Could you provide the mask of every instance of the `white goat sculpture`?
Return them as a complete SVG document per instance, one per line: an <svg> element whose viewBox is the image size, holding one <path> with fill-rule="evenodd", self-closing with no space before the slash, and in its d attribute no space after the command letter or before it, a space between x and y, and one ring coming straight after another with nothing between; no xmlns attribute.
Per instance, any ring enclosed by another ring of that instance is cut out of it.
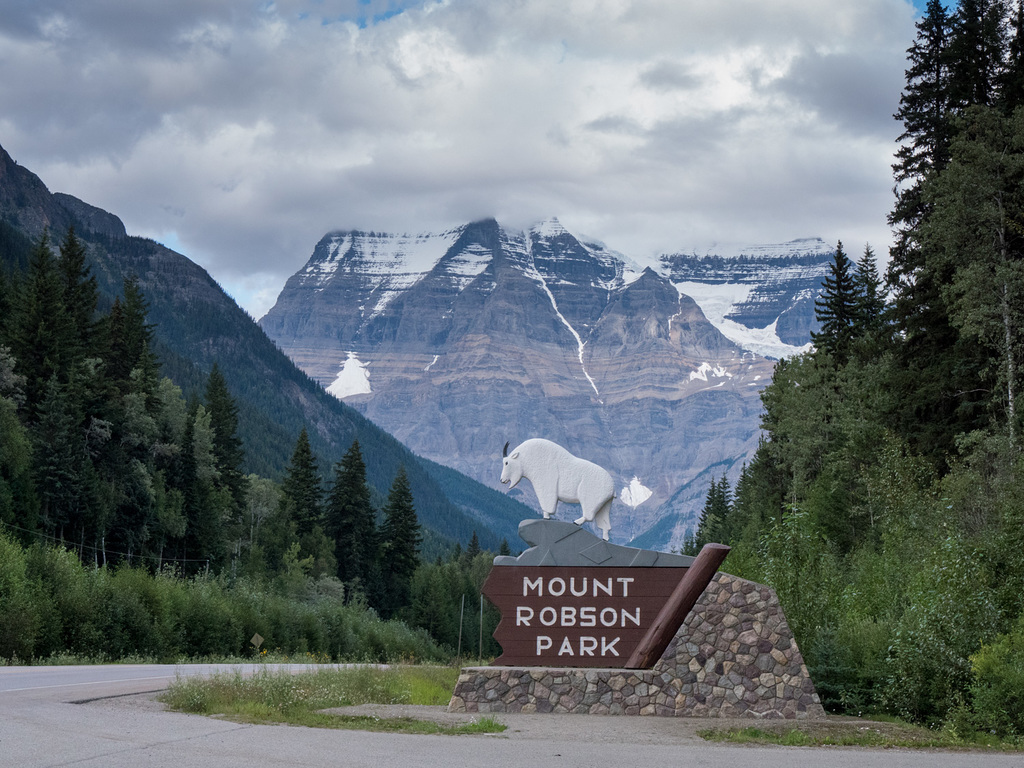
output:
<svg viewBox="0 0 1024 768"><path fill-rule="evenodd" d="M541 506L545 520L555 513L558 501L581 504L582 516L573 522L578 525L592 520L602 532L604 540L609 540L610 524L610 507L615 496L614 481L606 470L589 461L576 457L557 444L545 439L533 438L522 443L509 454L507 442L504 447L501 483L513 488L525 477L531 481Z"/></svg>

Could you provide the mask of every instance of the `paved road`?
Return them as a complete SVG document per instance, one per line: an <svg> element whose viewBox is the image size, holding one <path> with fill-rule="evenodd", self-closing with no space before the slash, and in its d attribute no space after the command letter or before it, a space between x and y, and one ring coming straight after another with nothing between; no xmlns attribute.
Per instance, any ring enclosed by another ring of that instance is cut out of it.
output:
<svg viewBox="0 0 1024 768"><path fill-rule="evenodd" d="M210 718L165 712L150 694L131 695L133 691L154 691L178 674L201 674L226 668L222 666L141 666L37 668L0 668L0 766L103 768L199 768L254 768L261 766L448 768L466 765L501 768L519 765L594 768L598 766L701 766L733 768L765 765L842 768L885 766L915 768L970 768L984 766L1024 768L1024 757L1014 755L960 754L898 750L802 749L705 744L694 735L695 723L659 718L519 715L498 717L510 726L504 735L451 737L396 735L272 726L242 725Z"/></svg>

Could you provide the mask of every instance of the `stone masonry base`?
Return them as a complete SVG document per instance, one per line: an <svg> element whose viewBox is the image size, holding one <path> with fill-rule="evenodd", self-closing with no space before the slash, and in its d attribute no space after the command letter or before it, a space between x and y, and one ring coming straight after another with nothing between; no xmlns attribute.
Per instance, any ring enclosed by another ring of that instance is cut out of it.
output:
<svg viewBox="0 0 1024 768"><path fill-rule="evenodd" d="M618 669L478 667L463 667L449 706L449 712L501 713L506 712L813 719L824 719L825 713L773 589L720 572L716 575L654 668L647 670Z"/></svg>

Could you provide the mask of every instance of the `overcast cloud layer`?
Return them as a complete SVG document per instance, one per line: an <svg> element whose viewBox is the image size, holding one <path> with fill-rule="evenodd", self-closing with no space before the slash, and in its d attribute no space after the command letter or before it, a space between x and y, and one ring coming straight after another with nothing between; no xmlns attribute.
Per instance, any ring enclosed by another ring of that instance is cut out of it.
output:
<svg viewBox="0 0 1024 768"><path fill-rule="evenodd" d="M570 230L602 238L609 246L635 256L728 243L778 242L808 236L842 240L855 255L867 240L883 253L891 240L884 218L892 203L891 168L906 50L913 40L915 9L905 0L454 0L446 2L390 2L386 0L173 0L0 0L0 144L56 191L67 192L121 216L130 232L162 240L207 268L252 315L261 316L322 235L338 227L410 232L434 231L491 215L515 227L556 215Z"/></svg>

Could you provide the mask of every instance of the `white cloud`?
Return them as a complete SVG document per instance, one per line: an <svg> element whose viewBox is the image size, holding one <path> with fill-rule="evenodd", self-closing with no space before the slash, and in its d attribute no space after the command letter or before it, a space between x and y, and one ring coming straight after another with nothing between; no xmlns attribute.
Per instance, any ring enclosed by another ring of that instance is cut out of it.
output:
<svg viewBox="0 0 1024 768"><path fill-rule="evenodd" d="M625 253L680 248L716 240L779 241L807 235L887 246L895 111L913 28L913 7L900 0L801 0L706 2L699 0L521 0L515 3L474 0L416 3L309 0L148 3L0 0L0 144L56 190L68 192L122 216L130 232L174 240L258 317L276 288L307 259L316 241L331 227L430 231L489 215L518 223L557 215L569 227L601 238Z"/></svg>

